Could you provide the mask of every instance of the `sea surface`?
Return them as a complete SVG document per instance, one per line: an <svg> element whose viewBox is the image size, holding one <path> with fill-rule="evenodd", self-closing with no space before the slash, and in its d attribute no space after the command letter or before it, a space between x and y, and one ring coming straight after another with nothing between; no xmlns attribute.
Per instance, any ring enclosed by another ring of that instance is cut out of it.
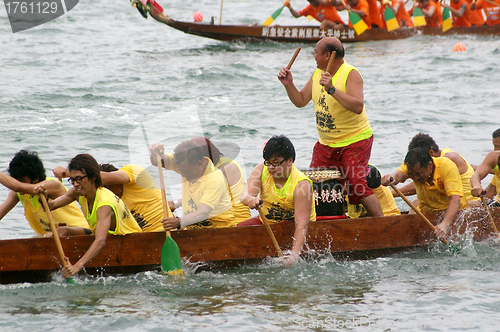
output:
<svg viewBox="0 0 500 332"><path fill-rule="evenodd" d="M52 168L66 163L78 153L91 153L100 163L112 163L119 167L129 163L143 165L158 179L149 162L147 145L162 141L169 150L193 136L206 135L239 161L248 177L253 167L262 160L262 144L274 134L286 134L297 149L296 166L308 167L317 135L312 104L300 109L293 107L276 75L287 64L297 47L303 47L292 68L295 84L301 89L315 69L312 44L228 43L183 34L142 15L125 0L84 0L63 17L29 30L13 34L4 5L0 7L0 171L5 172L13 155L22 148L38 151L50 176ZM272 258L261 264L224 271L195 273L196 266L185 264L186 278L181 280L151 272L115 277L77 277L77 285L66 285L59 273L49 283L0 285L0 331L341 331L499 331L500 311L500 247L497 241L473 242L465 238L458 243L462 250L457 254L438 244L372 260L338 260L327 255L286 269ZM360 70L364 79L364 99L375 137L371 160L385 175L401 165L410 139L419 132L429 133L441 147L459 151L471 164L479 164L492 147L491 133L500 126L499 37L452 36L444 37L417 36L409 39L346 44L346 60ZM240 24L261 23L281 6L281 1L249 0L225 0L221 22ZM221 0L159 1L166 13L176 19L192 21L194 11L202 11L205 21L219 20ZM35 236L23 215L22 206L15 207L0 223L0 239L25 238ZM180 178L165 172L169 199L180 196ZM316 24L304 18L294 19L286 8L276 22L283 24ZM466 45L466 52L453 53L453 46L460 42ZM308 4L305 0L297 0L292 3L297 10ZM0 201L4 200L9 190L0 187ZM397 201L401 210L409 210L405 203Z"/></svg>

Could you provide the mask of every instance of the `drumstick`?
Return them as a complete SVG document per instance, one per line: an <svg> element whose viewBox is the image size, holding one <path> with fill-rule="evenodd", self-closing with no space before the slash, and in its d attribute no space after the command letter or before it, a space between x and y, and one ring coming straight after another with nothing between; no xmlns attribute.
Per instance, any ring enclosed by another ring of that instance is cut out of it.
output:
<svg viewBox="0 0 500 332"><path fill-rule="evenodd" d="M301 49L302 48L298 47L297 48L293 56L288 64L286 68L287 68L289 71L299 53Z"/></svg>

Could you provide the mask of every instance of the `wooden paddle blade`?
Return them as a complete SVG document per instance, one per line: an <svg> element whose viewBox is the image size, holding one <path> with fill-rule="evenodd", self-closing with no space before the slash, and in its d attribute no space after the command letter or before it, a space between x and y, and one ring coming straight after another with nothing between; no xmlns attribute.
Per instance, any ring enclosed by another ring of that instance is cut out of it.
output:
<svg viewBox="0 0 500 332"><path fill-rule="evenodd" d="M161 252L161 265L162 271L170 275L183 275L179 248L175 241L173 240L171 236L167 236L163 245Z"/></svg>

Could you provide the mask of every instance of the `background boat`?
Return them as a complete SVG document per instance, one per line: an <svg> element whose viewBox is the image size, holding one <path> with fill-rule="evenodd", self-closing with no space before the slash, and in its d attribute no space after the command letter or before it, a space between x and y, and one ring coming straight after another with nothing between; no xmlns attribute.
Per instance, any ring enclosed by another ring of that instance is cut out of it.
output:
<svg viewBox="0 0 500 332"><path fill-rule="evenodd" d="M352 28L338 29L320 29L318 23L316 26L286 25L273 24L264 26L259 24L244 25L240 24L217 24L213 18L210 23L178 21L173 19L168 12L161 13L154 6L148 5L149 15L156 20L169 26L189 34L224 41L239 42L275 42L298 43L315 43L323 37L335 37L344 42L353 42L402 39L421 34L434 36L465 35L500 36L500 25L493 26L453 27L445 32L440 28L429 28L423 27L413 28L403 27L390 31L384 28L373 28L358 35ZM139 0L135 0L134 5L144 9Z"/></svg>
<svg viewBox="0 0 500 332"><path fill-rule="evenodd" d="M411 28L405 27L390 31L386 29L374 28L366 31L359 35L355 33L354 29L347 28L343 29L319 29L319 27L291 25L273 25L269 26L255 25L225 25L196 23L192 22L177 21L167 16L163 17L151 10L150 14L158 21L186 33L217 40L234 42L238 41L243 42L275 42L298 43L315 43L322 38L327 37L335 37L339 39L343 42L353 42L387 40L403 39L421 34L434 36L467 35L496 36L500 35L500 25L492 26L458 27L453 27L445 32L440 28L427 28L423 27L415 28Z"/></svg>

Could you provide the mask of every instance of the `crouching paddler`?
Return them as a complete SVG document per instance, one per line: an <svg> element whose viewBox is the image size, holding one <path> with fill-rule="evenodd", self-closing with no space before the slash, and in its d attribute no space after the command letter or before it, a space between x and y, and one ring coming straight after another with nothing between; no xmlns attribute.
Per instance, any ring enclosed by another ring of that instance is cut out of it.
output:
<svg viewBox="0 0 500 332"><path fill-rule="evenodd" d="M108 233L114 235L125 235L130 233L141 232L141 229L123 201L110 191L102 186L99 165L95 159L89 154L79 154L72 159L68 166L70 176L68 180L73 186L65 195L61 196L54 200L49 202L49 206L50 210L54 210L78 200L80 204L82 211L89 224L91 232L95 234L95 239L85 254L73 265L66 256L67 266L62 269L63 275L68 278L76 274L90 261L99 254L106 244L106 240ZM64 235L91 235L84 228L76 227L60 227ZM36 188L37 193L44 193L45 189L42 185Z"/></svg>
<svg viewBox="0 0 500 332"><path fill-rule="evenodd" d="M253 209L262 208L263 213L270 223L295 222L295 229L291 254L285 258L285 265L295 264L299 259L302 248L305 242L309 221L316 221L315 203L313 199L313 192L312 181L303 173L294 166L295 156L294 146L287 137L280 135L270 138L264 147L263 154L264 162L257 165L252 171L242 195L242 203ZM262 221L258 218L253 218L236 225L238 226L261 225Z"/></svg>

